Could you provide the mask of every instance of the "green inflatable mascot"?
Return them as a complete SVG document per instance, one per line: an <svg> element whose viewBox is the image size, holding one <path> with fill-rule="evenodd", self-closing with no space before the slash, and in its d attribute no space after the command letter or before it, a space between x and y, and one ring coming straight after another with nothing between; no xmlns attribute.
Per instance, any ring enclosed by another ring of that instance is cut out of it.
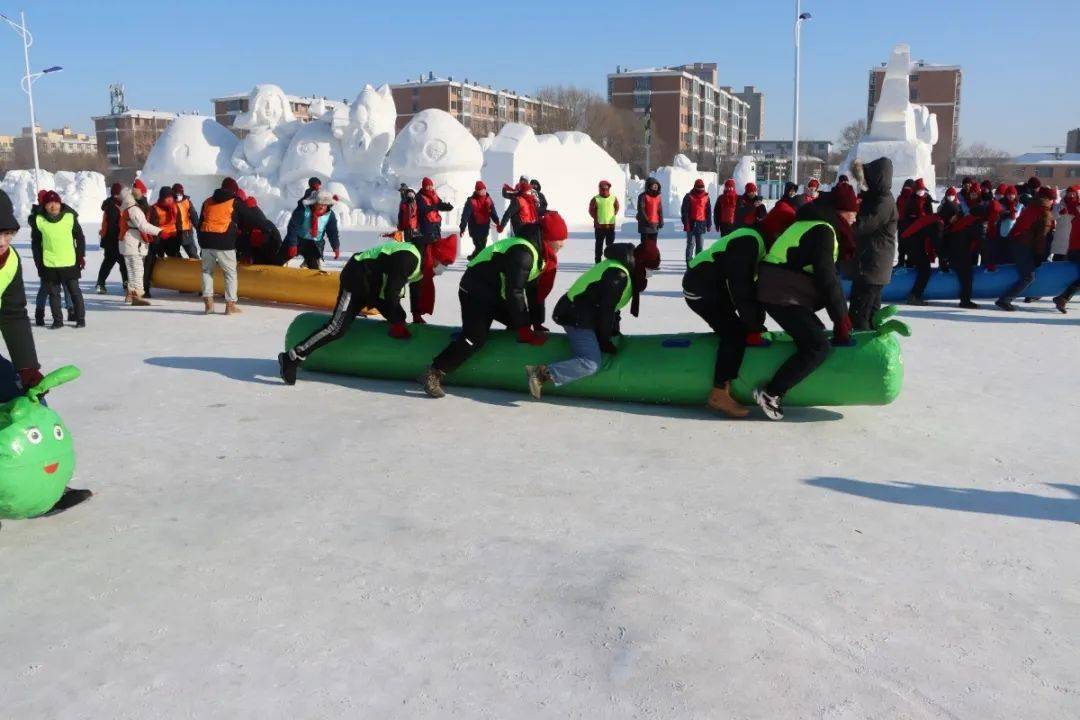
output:
<svg viewBox="0 0 1080 720"><path fill-rule="evenodd" d="M73 475L75 464L73 441L61 418L40 400L41 396L53 388L76 379L81 373L76 366L65 366L45 376L41 382L25 394L0 406L0 512L0 519L18 519L38 516L51 510L60 498Z"/></svg>

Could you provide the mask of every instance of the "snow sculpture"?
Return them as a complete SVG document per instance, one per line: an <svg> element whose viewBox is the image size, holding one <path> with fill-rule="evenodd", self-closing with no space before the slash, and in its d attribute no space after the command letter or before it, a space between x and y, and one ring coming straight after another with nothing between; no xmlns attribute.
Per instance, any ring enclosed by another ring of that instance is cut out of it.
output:
<svg viewBox="0 0 1080 720"><path fill-rule="evenodd" d="M924 106L912 104L909 100L910 47L902 42L894 47L886 69L880 97L869 132L848 154L839 171L850 175L850 165L857 160L866 163L882 157L889 157L893 162L894 169L892 193L899 194L905 178L922 178L932 187L937 174L932 159L932 150L938 139L937 117Z"/></svg>
<svg viewBox="0 0 1080 720"><path fill-rule="evenodd" d="M81 217L81 222L94 222L100 218L100 207L107 194L104 175L93 171L59 171L55 174L42 170L40 176L42 190L54 189L60 194L65 204L74 209ZM0 183L0 189L7 193L12 201L16 217L22 225L36 202L36 193L33 170L12 170L7 172Z"/></svg>
<svg viewBox="0 0 1080 720"><path fill-rule="evenodd" d="M735 180L736 190L741 195L744 191L745 185L752 182L756 183L757 172L755 159L751 156L742 156L739 160L733 172L733 179Z"/></svg>
<svg viewBox="0 0 1080 720"><path fill-rule="evenodd" d="M626 197L626 174L614 159L587 135L580 132L562 132L537 136L531 127L517 123L508 123L500 131L484 154L484 164L481 176L499 205L505 207L500 191L504 183L514 184L521 175L537 179L541 184L550 208L558 210L569 226L588 226L592 221L588 214L589 200L597 194L599 180L607 180L612 184L611 193L618 198Z"/></svg>
<svg viewBox="0 0 1080 720"><path fill-rule="evenodd" d="M713 172L700 172L696 164L683 154L677 154L673 160L673 165L657 168L652 174L661 184L665 213L670 217L680 217L682 198L693 189L694 182L698 179L703 180L711 200L715 201L717 194L717 174Z"/></svg>
<svg viewBox="0 0 1080 720"><path fill-rule="evenodd" d="M443 110L429 109L416 114L402 130L390 149L385 168L392 188L402 181L418 191L423 177L431 178L441 199L456 206L452 212L443 214L444 225L448 227L460 217L461 206L472 192L475 182L481 175L481 167L484 163L484 156L477 141L462 124Z"/></svg>
<svg viewBox="0 0 1080 720"><path fill-rule="evenodd" d="M249 110L237 116L234 122L235 127L249 132L233 153L232 163L236 170L243 174L255 174L268 175L276 171L289 142L299 125L293 113L287 97L280 87L270 84L255 85L250 94L248 102Z"/></svg>
<svg viewBox="0 0 1080 720"><path fill-rule="evenodd" d="M225 177L233 174L234 170L230 161L239 143L236 137L225 127L208 117L185 115L174 119L155 143L144 165L141 177L151 190L153 199L156 199L156 189L166 184L183 183L186 192L198 203L210 195Z"/></svg>
<svg viewBox="0 0 1080 720"><path fill-rule="evenodd" d="M345 166L354 178L368 180L381 176L383 162L394 140L397 111L389 86L384 84L377 90L367 84L349 108L347 125L343 128L335 128L335 136L340 139Z"/></svg>

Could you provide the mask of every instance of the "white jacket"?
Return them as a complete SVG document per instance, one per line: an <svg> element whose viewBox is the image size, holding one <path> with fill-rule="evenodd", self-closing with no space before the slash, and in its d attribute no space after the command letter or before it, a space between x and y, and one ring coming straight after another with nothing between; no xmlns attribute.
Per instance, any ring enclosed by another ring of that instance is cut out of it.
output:
<svg viewBox="0 0 1080 720"><path fill-rule="evenodd" d="M127 256L144 256L148 254L148 244L142 239L142 234L157 236L162 232L160 228L150 223L134 198L129 188L121 193L121 212L127 214L128 230L120 240L120 254Z"/></svg>

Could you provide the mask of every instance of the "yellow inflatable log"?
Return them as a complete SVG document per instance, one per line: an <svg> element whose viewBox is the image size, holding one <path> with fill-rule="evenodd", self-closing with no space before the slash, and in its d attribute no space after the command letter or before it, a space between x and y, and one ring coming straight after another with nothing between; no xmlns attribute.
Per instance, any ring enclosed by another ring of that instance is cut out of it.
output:
<svg viewBox="0 0 1080 720"><path fill-rule="evenodd" d="M339 288L339 273L301 268L261 265L238 265L238 296L244 299L291 304L322 309L332 309L335 305ZM201 291L201 264L199 260L164 257L155 262L152 281L152 287L197 293ZM216 268L214 276L214 286L216 294L223 294L223 278L220 268Z"/></svg>

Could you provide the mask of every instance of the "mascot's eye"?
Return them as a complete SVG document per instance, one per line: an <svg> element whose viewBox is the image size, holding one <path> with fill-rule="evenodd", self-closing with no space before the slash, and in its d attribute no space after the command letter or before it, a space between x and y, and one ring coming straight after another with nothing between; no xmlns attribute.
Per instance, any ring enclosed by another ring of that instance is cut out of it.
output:
<svg viewBox="0 0 1080 720"><path fill-rule="evenodd" d="M35 427L30 427L26 432L26 436L30 443L36 445L41 443L43 438L42 434L39 429Z"/></svg>
<svg viewBox="0 0 1080 720"><path fill-rule="evenodd" d="M55 425L53 431L54 438L59 441L63 440L64 436L64 432L63 428L59 425Z"/></svg>

